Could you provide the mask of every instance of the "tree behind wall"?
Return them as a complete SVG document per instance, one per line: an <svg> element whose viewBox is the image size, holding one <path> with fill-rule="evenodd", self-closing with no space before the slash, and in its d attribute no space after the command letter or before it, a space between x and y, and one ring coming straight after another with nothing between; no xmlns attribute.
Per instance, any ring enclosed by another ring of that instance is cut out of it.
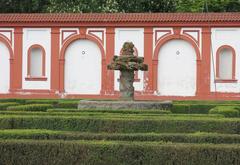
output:
<svg viewBox="0 0 240 165"><path fill-rule="evenodd" d="M175 0L71 0L67 1L59 0L50 0L50 4L47 9L50 12L80 12L84 13L89 12L170 12L168 11L174 12L175 6Z"/></svg>
<svg viewBox="0 0 240 165"><path fill-rule="evenodd" d="M240 0L70 0L66 1L62 0L50 0L50 4L47 9L50 12L208 12L206 11L213 12L233 12L240 11Z"/></svg>
<svg viewBox="0 0 240 165"><path fill-rule="evenodd" d="M240 0L0 0L1 3L0 8L0 13L18 13L51 12L55 13L64 12L73 12L77 13L81 12L85 13L90 12L152 12L207 12L207 8L209 12L231 12L240 11Z"/></svg>
<svg viewBox="0 0 240 165"><path fill-rule="evenodd" d="M0 0L0 13L31 13L42 12L46 11L47 4L48 6L49 4L49 0Z"/></svg>
<svg viewBox="0 0 240 165"><path fill-rule="evenodd" d="M206 11L213 12L236 12L240 11L240 0L177 0L176 11L181 12L208 12Z"/></svg>

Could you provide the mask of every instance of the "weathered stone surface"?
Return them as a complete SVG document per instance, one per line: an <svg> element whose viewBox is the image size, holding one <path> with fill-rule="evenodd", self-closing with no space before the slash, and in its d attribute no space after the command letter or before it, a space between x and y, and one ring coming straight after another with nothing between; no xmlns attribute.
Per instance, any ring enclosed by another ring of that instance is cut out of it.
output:
<svg viewBox="0 0 240 165"><path fill-rule="evenodd" d="M134 80L134 72L132 71L125 71L125 70L121 72L120 79L120 94L121 92L120 99L123 100L133 100L134 94L134 88L133 84Z"/></svg>
<svg viewBox="0 0 240 165"><path fill-rule="evenodd" d="M134 44L131 42L125 42L122 49L122 55L120 56L114 56L114 57L111 63L106 67L111 70L120 70L120 99L123 100L133 100L134 98L134 89L133 85L134 79L134 71L136 71L140 70L144 71L148 70L148 66L147 65L142 62L144 62L144 58L142 57L138 57L134 56Z"/></svg>
<svg viewBox="0 0 240 165"><path fill-rule="evenodd" d="M122 54L125 55L129 55L133 56L134 50L134 44L131 42L125 42L122 49Z"/></svg>
<svg viewBox="0 0 240 165"><path fill-rule="evenodd" d="M120 70L120 101L100 101L81 100L78 105L78 109L110 109L117 110L134 109L145 110L152 109L167 110L171 108L172 106L172 102L170 101L161 101L163 102L155 101L134 101L134 88L133 84L134 80L134 71L141 70L146 71L149 67L145 64L143 64L145 58L141 57L137 57L133 55L134 51L134 47L133 43L129 42L125 42L123 46L122 51L122 55L120 56L114 56L113 60L112 60L111 64L108 65L108 69L115 70Z"/></svg>
<svg viewBox="0 0 240 165"><path fill-rule="evenodd" d="M116 57L120 57L114 60L113 58L113 62L107 66L109 70L118 70L123 71L121 70L137 71L139 70L146 71L148 70L148 66L145 64L143 64L144 58L142 57L137 57L133 56L135 57L126 56L122 57L123 56L118 56Z"/></svg>
<svg viewBox="0 0 240 165"><path fill-rule="evenodd" d="M134 109L145 110L154 109L163 110L167 110L171 109L172 105L172 102L170 101L96 101L84 100L80 100L78 107L78 109L108 109L119 110Z"/></svg>

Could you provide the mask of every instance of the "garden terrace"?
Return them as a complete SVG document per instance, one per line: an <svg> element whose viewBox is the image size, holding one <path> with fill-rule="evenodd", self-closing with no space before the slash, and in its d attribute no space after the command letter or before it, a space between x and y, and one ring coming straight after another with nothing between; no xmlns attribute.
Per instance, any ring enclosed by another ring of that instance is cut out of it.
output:
<svg viewBox="0 0 240 165"><path fill-rule="evenodd" d="M173 106L170 110L153 109L137 110L133 109L125 110L99 109L77 109L78 100L36 100L6 99L0 101L0 162L4 164L42 164L114 164L152 164L211 164L236 165L240 164L240 102L236 101L219 102L219 101L182 101L173 102Z"/></svg>

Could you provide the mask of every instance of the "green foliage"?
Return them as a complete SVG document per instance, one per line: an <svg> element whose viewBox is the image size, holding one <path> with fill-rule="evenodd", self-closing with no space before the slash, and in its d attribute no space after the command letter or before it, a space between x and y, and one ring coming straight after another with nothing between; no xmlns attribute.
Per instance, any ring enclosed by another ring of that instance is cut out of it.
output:
<svg viewBox="0 0 240 165"><path fill-rule="evenodd" d="M54 107L59 108L77 108L79 100L65 100L49 99L33 99L28 100L25 100L25 104L52 104Z"/></svg>
<svg viewBox="0 0 240 165"><path fill-rule="evenodd" d="M224 117L223 115L217 114L180 114L162 113L158 113L154 112L150 113L146 113L145 111L136 113L133 111L125 112L125 111L117 113L117 111L111 112L90 112L86 111L68 112L62 111L64 112L58 111L53 111L51 109L46 112L22 111L0 111L1 116L2 115L6 115L10 116L10 115L14 116L18 115L31 116L50 116L67 117L71 116L82 117L103 118L111 119L115 118L130 119L142 119L149 120L147 119L156 120L164 120L162 119L168 120L172 119L175 120L179 120L198 119L203 119L207 120L214 119L223 119Z"/></svg>
<svg viewBox="0 0 240 165"><path fill-rule="evenodd" d="M42 12L46 11L47 4L48 6L49 4L49 0L1 0L0 11L2 13L31 13Z"/></svg>
<svg viewBox="0 0 240 165"><path fill-rule="evenodd" d="M240 143L240 135L234 134L228 134L206 133L198 132L189 134L183 133L100 133L78 132L56 131L50 130L28 129L24 130L18 129L12 129L8 130L0 130L0 139L34 139L38 140L43 139L53 139L76 140L101 140L134 141L152 141L182 143L212 143L216 144L225 143L231 144L232 143Z"/></svg>
<svg viewBox="0 0 240 165"><path fill-rule="evenodd" d="M15 102L20 104L24 104L25 102L25 100L23 99L18 99L11 98L7 99L0 99L0 103L3 103L7 102L7 103L11 102Z"/></svg>
<svg viewBox="0 0 240 165"><path fill-rule="evenodd" d="M210 105L208 104L213 105L240 105L240 101L234 101L230 100L229 102L229 100L227 101L223 100L225 101L221 100L213 100L215 101L211 100L185 100L183 101L173 101L173 104L184 104L199 105Z"/></svg>
<svg viewBox="0 0 240 165"><path fill-rule="evenodd" d="M174 12L175 10L176 4L176 0L160 0L162 1L156 0L147 0L149 1L143 0L134 1L130 0L116 0L118 4L119 8L119 12L155 12Z"/></svg>
<svg viewBox="0 0 240 165"><path fill-rule="evenodd" d="M235 106L218 106L214 108L209 111L209 114L221 114L225 116L226 117L238 117L240 116L239 114L240 112L239 107Z"/></svg>
<svg viewBox="0 0 240 165"><path fill-rule="evenodd" d="M19 103L13 102L0 102L0 110L5 110L6 108L10 106L14 106L19 105Z"/></svg>
<svg viewBox="0 0 240 165"><path fill-rule="evenodd" d="M171 110L172 113L183 114L208 114L208 111L216 106L217 105L205 104L173 104L173 106Z"/></svg>
<svg viewBox="0 0 240 165"><path fill-rule="evenodd" d="M76 109L78 106L79 100L74 100L72 101L59 101L58 104L55 105L56 108L61 108Z"/></svg>
<svg viewBox="0 0 240 165"><path fill-rule="evenodd" d="M9 111L0 111L0 160L1 164L47 164L117 164L165 164L228 164L239 164L240 160L240 118L227 118L222 115L233 116L232 110L236 111L240 111L240 106L239 102L203 102L189 101L179 102L175 102L171 111L157 110L134 110L86 109L78 110L77 107L78 100L20 100L24 105L12 106L8 107ZM230 111L226 113L208 114L209 108L218 109ZM0 102L0 106L7 104L19 104L18 100L8 102Z"/></svg>
<svg viewBox="0 0 240 165"><path fill-rule="evenodd" d="M208 1L204 0L164 0L158 1L160 0L140 0L136 1L130 0L91 0L89 3L89 0L71 0L67 1L59 0L50 0L50 4L47 9L50 12L128 12L185 12L221 12L240 11L240 2L233 0L212 0Z"/></svg>
<svg viewBox="0 0 240 165"><path fill-rule="evenodd" d="M221 106L222 108L227 107L225 108L227 109L232 108L230 107L235 107L237 110L239 106L239 110L240 108L240 102L238 101L175 101L171 110L172 113L183 114L208 114L210 109L212 109L218 106ZM240 110L238 111L240 112Z"/></svg>
<svg viewBox="0 0 240 165"><path fill-rule="evenodd" d="M63 108L56 108L52 109L49 109L46 111L51 112L81 112L96 113L94 112L103 113L114 113L119 114L117 113L124 114L171 114L171 111L163 110L136 110L132 109L126 110L120 110L104 109L79 109Z"/></svg>
<svg viewBox="0 0 240 165"><path fill-rule="evenodd" d="M50 4L47 9L50 12L84 12L82 13L89 12L112 12L110 13L117 12L174 12L175 6L175 1L177 0L163 0L161 1L157 0L153 0L149 1L143 0L134 1L130 0L81 0L71 0L67 1L59 0L50 0Z"/></svg>
<svg viewBox="0 0 240 165"><path fill-rule="evenodd" d="M0 129L21 129L25 128L32 129L49 129L53 130L76 131L101 132L111 132L128 133L161 132L172 133L176 132L183 133L189 133L198 131L205 132L230 133L240 134L240 119L220 118L214 118L198 117L194 118L190 117L171 117L163 116L154 118L153 116L134 116L126 118L121 117L107 116L99 116L101 117L93 116L33 116L29 115L25 116L24 115L20 116L8 115L2 115L0 118Z"/></svg>
<svg viewBox="0 0 240 165"><path fill-rule="evenodd" d="M58 100L46 99L35 99L33 100L26 100L25 103L28 104L53 104L54 105L58 103Z"/></svg>
<svg viewBox="0 0 240 165"><path fill-rule="evenodd" d="M105 12L109 13L124 12L207 12L205 11L214 12L235 12L240 11L240 1L236 0L183 0L121 0L67 0L69 1L63 0L1 0L0 12L5 13L24 13L47 12L57 13L62 12L87 13L92 12Z"/></svg>
<svg viewBox="0 0 240 165"><path fill-rule="evenodd" d="M7 107L7 110L10 110L19 111L17 110L22 111L45 111L50 108L52 108L54 107L50 104L30 104L26 105L22 105L12 106Z"/></svg>
<svg viewBox="0 0 240 165"><path fill-rule="evenodd" d="M240 1L236 0L178 0L177 3L178 4L176 8L177 12L215 12L235 12L240 10Z"/></svg>
<svg viewBox="0 0 240 165"><path fill-rule="evenodd" d="M146 165L149 164L154 165L177 164L186 164L190 165L201 164L219 164L224 165L237 164L240 162L240 149L239 145L225 145L221 144L217 145L205 144L176 144L157 142L135 142L129 143L117 141L62 141L50 140L46 141L42 140L37 141L29 140L5 140L0 142L0 162L3 164L21 164L35 165L56 164L60 165L73 164L86 164L91 165L95 164L110 165L135 165L142 164Z"/></svg>

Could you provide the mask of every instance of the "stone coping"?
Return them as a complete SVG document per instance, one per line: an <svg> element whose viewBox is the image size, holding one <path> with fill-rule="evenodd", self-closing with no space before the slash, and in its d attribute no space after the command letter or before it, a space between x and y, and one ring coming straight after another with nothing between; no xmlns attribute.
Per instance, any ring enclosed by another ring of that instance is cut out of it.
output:
<svg viewBox="0 0 240 165"><path fill-rule="evenodd" d="M149 109L153 109L166 110L171 108L172 106L172 101L123 101L121 100L117 101L95 100L80 100L78 105L78 109L116 109L122 110L125 109L137 109L141 110L145 109L145 110Z"/></svg>

